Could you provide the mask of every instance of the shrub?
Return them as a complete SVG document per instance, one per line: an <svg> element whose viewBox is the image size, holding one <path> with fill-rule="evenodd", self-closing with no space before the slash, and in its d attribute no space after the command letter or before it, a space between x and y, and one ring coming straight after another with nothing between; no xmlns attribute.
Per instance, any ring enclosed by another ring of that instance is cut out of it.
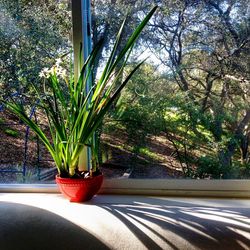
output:
<svg viewBox="0 0 250 250"><path fill-rule="evenodd" d="M230 166L223 166L216 157L208 156L203 156L198 159L197 164L197 169L196 171L197 177L204 179L205 178L222 179L239 178L240 172L238 167L234 165Z"/></svg>

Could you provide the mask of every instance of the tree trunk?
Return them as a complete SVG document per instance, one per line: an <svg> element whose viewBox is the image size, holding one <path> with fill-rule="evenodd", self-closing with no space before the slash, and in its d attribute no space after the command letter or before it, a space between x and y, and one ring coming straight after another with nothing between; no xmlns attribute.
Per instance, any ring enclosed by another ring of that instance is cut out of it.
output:
<svg viewBox="0 0 250 250"><path fill-rule="evenodd" d="M219 159L222 165L223 166L228 167L226 166L231 166L232 158L236 148L237 148L237 144L241 142L242 138L244 138L244 135L243 135L245 127L250 121L250 109L248 109L244 117L240 123L238 125L234 133L234 135L228 143L225 150L219 151L218 153Z"/></svg>
<svg viewBox="0 0 250 250"><path fill-rule="evenodd" d="M249 157L248 147L249 145L249 134L247 134L243 136L240 142L241 159L241 161L242 164L248 163Z"/></svg>

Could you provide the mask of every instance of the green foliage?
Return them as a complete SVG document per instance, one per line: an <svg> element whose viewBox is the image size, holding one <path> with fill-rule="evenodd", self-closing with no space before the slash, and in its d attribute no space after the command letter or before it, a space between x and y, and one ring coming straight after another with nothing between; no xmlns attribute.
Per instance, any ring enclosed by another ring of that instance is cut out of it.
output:
<svg viewBox="0 0 250 250"><path fill-rule="evenodd" d="M1 117L0 118L0 125L5 123L5 119Z"/></svg>
<svg viewBox="0 0 250 250"><path fill-rule="evenodd" d="M136 138L138 139L138 143L143 143L147 135L154 134L159 134L163 130L165 121L163 116L164 102L165 102L164 97L159 91L159 89L154 85L162 85L164 88L164 81L154 67L146 64L139 69L133 78L130 84L125 89L117 103L116 108L112 114L113 118L119 120L121 125L125 128L128 134L131 139Z"/></svg>
<svg viewBox="0 0 250 250"><path fill-rule="evenodd" d="M197 168L196 173L199 178L201 178L224 179L239 178L240 176L240 169L239 167L235 165L229 166L224 166L220 163L219 159L211 156L203 156L198 159L197 164Z"/></svg>
<svg viewBox="0 0 250 250"><path fill-rule="evenodd" d="M157 16L155 25L149 26L156 35L147 37L150 46L165 67L168 78L175 86L175 91L166 110L171 113L172 117L166 118L168 131L176 138L175 142L184 145L189 154L193 154L192 147L196 145L202 150L215 152L215 158L223 150L224 157L219 158L223 164L221 159L225 159L229 164L236 155L237 148L240 143L240 138L250 133L249 126L250 118L249 113L250 107L249 90L249 40L249 17L245 10L246 0L224 1L222 5L221 1L169 1L162 3L160 11ZM176 113L176 118L172 116Z"/></svg>
<svg viewBox="0 0 250 250"><path fill-rule="evenodd" d="M222 178L223 174L223 173L221 170L222 167L219 161L219 160L209 156L203 156L198 159L198 161L197 174L199 178L214 178L218 179Z"/></svg>
<svg viewBox="0 0 250 250"><path fill-rule="evenodd" d="M136 71L141 66L142 62L133 67L125 78L120 83L120 77L128 60L134 45L141 32L158 7L154 7L138 26L129 38L124 46L118 53L117 49L119 45L125 24L126 19L124 20L118 33L113 48L100 77L100 79L96 80L90 77L93 70L96 64L97 56L102 45L102 40L98 43L84 64L77 82L65 77L63 83L57 75L58 69L58 62L48 71L44 72L49 76L45 81L43 91L34 86L37 97L40 102L39 107L46 113L50 131L50 137L46 135L45 131L28 116L23 105L12 101L8 102L4 102L7 108L21 119L24 123L28 125L44 144L50 153L55 162L61 176L75 176L80 154L86 146L91 147L92 156L96 161L97 153L93 139L93 135L100 125L105 115L120 93ZM92 80L91 90L87 94L83 93L87 83ZM97 164L92 162L93 169Z"/></svg>
<svg viewBox="0 0 250 250"><path fill-rule="evenodd" d="M18 138L20 134L18 130L10 128L5 128L7 127L4 126L0 127L0 130L4 132L6 135L16 138ZM5 124L6 122L4 118L0 117L0 125Z"/></svg>
<svg viewBox="0 0 250 250"><path fill-rule="evenodd" d="M7 128L8 129L4 129L4 132L5 134L15 138L18 138L19 136L19 132L18 131L13 129Z"/></svg>
<svg viewBox="0 0 250 250"><path fill-rule="evenodd" d="M244 179L250 179L250 165L249 161L248 163L239 163L238 161L233 163L233 168L238 171L238 175L237 178Z"/></svg>
<svg viewBox="0 0 250 250"><path fill-rule="evenodd" d="M198 159L198 174L202 179L209 175L213 178L226 178L230 175L237 176L237 171L241 173L247 173L247 167L237 163L241 160L240 146L242 137L249 138L250 132L249 119L250 101L249 96L250 55L249 36L250 32L249 19L247 8L248 0L229 1L188 1L174 0L172 1L159 1L160 7L149 26L145 29L140 38L143 43L139 43L131 56L130 66L120 74L120 80L126 76L132 70L134 61L141 56L142 51L150 51L156 55L153 59L137 71L131 82L124 90L116 105L110 113L109 117L116 121L113 125L125 130L129 136L129 140L143 148L147 136L166 132L175 147L180 152L179 161L188 164L193 164L192 158ZM70 22L70 13L65 1L50 1L2 0L4 17L0 31L1 55L0 68L1 72L0 81L0 88L4 90L21 86L27 86L29 82L38 83L37 75L45 63L50 66L55 57L69 49L68 33ZM153 1L113 1L112 6L105 1L93 1L93 41L95 45L99 38L104 38L98 63L103 64L114 43L116 34L124 14L128 11L129 13L117 51L120 52L126 41L126 36L140 20L143 12L151 6ZM223 167L221 159L225 158L228 154L230 166ZM200 155L212 155L207 158L203 159ZM114 130L111 125L103 128ZM224 157L219 157L220 152L224 152ZM158 71L156 64L162 64Z"/></svg>
<svg viewBox="0 0 250 250"><path fill-rule="evenodd" d="M30 90L30 83L38 85L40 81L37 76L44 66L50 67L53 63L53 60L71 49L71 45L69 33L71 29L71 12L66 1L59 2L51 0L46 1L26 0L1 0L0 45L1 43L0 68L1 73L0 78L0 95L4 95L8 92L19 90L26 92Z"/></svg>
<svg viewBox="0 0 250 250"><path fill-rule="evenodd" d="M156 153L150 150L149 148L145 147L135 147L133 151L140 155L145 156L151 160L149 161L161 161L162 159L162 157L161 157Z"/></svg>

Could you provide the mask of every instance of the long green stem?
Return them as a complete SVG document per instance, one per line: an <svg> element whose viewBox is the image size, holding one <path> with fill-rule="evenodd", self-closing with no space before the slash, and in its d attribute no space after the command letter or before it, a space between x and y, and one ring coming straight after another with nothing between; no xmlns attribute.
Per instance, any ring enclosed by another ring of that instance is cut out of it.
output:
<svg viewBox="0 0 250 250"><path fill-rule="evenodd" d="M139 63L121 83L120 77L132 51L133 46L155 11L157 7L154 7L138 26L129 38L119 53L117 53L121 40L122 33L125 27L126 19L122 24L117 36L114 46L100 79L97 81L91 77L93 68L98 59L98 55L102 46L102 40L98 43L84 64L77 82L73 82L72 80L61 83L55 72L50 74L46 87L44 85L44 93L40 94L38 89L34 87L37 97L40 101L39 107L44 110L47 117L50 134L48 137L41 127L37 124L26 114L24 106L16 103L12 100L5 103L6 107L32 129L45 145L53 158L60 174L71 176L75 174L75 169L77 166L80 154L84 146L89 145L92 149L93 157L97 157L93 138L93 134L101 123L108 110L119 94L126 85L142 63ZM84 94L85 85L90 78L93 81L91 90L86 94Z"/></svg>

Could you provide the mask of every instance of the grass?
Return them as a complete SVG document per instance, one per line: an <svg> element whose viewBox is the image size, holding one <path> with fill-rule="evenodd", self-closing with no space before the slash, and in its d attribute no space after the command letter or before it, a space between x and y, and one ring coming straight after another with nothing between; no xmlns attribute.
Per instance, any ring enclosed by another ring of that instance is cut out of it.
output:
<svg viewBox="0 0 250 250"><path fill-rule="evenodd" d="M11 136L15 138L18 138L19 136L19 132L18 131L13 129L8 128L4 130L4 133L7 135Z"/></svg>
<svg viewBox="0 0 250 250"><path fill-rule="evenodd" d="M145 147L140 147L138 148L137 146L136 150L139 154L143 155L152 159L153 160L157 161L161 161L164 159L161 157L156 153Z"/></svg>
<svg viewBox="0 0 250 250"><path fill-rule="evenodd" d="M13 129L9 128L4 128L6 129L1 128L1 129L6 135L11 136L15 138L18 138L20 134L18 130ZM6 120L4 118L0 117L0 125L2 125L6 123Z"/></svg>
<svg viewBox="0 0 250 250"><path fill-rule="evenodd" d="M5 123L5 119L1 117L0 118L0 125Z"/></svg>

